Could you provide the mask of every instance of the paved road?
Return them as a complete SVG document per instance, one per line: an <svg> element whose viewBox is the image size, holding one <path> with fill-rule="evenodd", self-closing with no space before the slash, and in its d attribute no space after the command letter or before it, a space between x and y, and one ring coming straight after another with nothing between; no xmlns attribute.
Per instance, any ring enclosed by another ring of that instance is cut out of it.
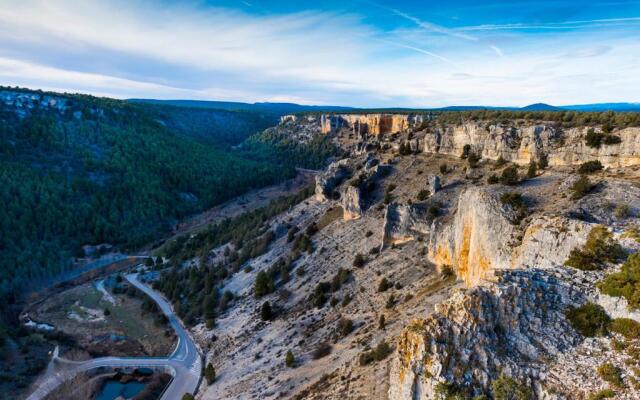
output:
<svg viewBox="0 0 640 400"><path fill-rule="evenodd" d="M128 281L151 297L158 305L162 311L166 315L178 338L178 342L174 351L168 358L137 358L103 357L85 361L71 361L58 357L58 348L54 350L53 358L47 371L36 389L26 400L40 400L65 381L71 379L81 372L102 367L114 368L137 367L165 367L169 369L174 377L169 386L164 393L160 400L180 400L184 393L195 393L201 377L202 367L200 352L187 331L175 315L171 306L162 295L138 280L137 273L125 276Z"/></svg>

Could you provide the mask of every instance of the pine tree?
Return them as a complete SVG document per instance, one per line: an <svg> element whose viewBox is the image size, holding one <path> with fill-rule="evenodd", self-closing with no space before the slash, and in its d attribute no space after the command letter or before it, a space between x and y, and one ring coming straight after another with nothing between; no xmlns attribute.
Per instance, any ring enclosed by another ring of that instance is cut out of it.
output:
<svg viewBox="0 0 640 400"><path fill-rule="evenodd" d="M270 304L268 301L264 302L261 308L261 319L264 321L269 321L273 319L273 314L272 309Z"/></svg>
<svg viewBox="0 0 640 400"><path fill-rule="evenodd" d="M258 298L263 296L272 292L274 288L273 280L272 280L271 276L264 271L261 271L257 274L254 288L255 292L255 296Z"/></svg>
<svg viewBox="0 0 640 400"><path fill-rule="evenodd" d="M385 329L386 325L386 322L384 314L381 314L379 318L379 329Z"/></svg>
<svg viewBox="0 0 640 400"><path fill-rule="evenodd" d="M295 358L291 350L288 350L285 360L285 365L290 368L291 366L292 368L295 363Z"/></svg>
<svg viewBox="0 0 640 400"><path fill-rule="evenodd" d="M210 385L214 382L216 377L216 373L215 369L210 362L208 364L205 369L205 377L207 381L208 385Z"/></svg>

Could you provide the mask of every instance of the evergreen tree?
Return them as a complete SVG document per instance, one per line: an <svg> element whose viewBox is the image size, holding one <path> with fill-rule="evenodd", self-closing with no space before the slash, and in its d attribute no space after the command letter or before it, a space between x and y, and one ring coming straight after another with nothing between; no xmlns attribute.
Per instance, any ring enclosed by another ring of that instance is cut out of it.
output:
<svg viewBox="0 0 640 400"><path fill-rule="evenodd" d="M273 314L272 309L270 303L267 301L262 304L262 305L260 313L261 319L264 321L269 321L273 319Z"/></svg>
<svg viewBox="0 0 640 400"><path fill-rule="evenodd" d="M285 360L285 365L290 368L294 366L295 362L295 358L291 350L288 350Z"/></svg>
<svg viewBox="0 0 640 400"><path fill-rule="evenodd" d="M209 364L206 366L204 374L207 381L208 385L210 385L214 382L216 377L216 373L215 369L211 363L207 363Z"/></svg>
<svg viewBox="0 0 640 400"><path fill-rule="evenodd" d="M274 285L272 277L264 271L261 271L257 274L254 287L255 297L259 298L267 294L271 293L274 289Z"/></svg>

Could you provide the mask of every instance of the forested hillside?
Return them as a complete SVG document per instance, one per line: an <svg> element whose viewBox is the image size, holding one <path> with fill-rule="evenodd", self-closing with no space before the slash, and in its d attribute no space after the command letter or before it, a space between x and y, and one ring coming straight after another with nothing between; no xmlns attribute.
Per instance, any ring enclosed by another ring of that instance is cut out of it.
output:
<svg viewBox="0 0 640 400"><path fill-rule="evenodd" d="M0 200L3 205L0 212L0 301L5 304L14 302L18 288L58 273L68 268L73 256L82 255L81 246L85 244L111 243L124 250L133 249L157 237L179 219L217 204L250 189L270 184L294 176L298 158L279 158L273 155L280 151L276 143L268 143L238 152L229 147L271 123L273 117L245 112L241 113L137 104L79 95L65 95L0 88ZM300 162L301 167L318 167L333 149L321 144L322 155Z"/></svg>

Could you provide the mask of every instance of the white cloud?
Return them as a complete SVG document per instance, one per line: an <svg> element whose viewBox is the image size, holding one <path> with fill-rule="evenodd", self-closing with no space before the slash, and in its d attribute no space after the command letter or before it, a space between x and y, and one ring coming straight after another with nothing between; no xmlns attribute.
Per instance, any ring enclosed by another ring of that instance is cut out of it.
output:
<svg viewBox="0 0 640 400"><path fill-rule="evenodd" d="M630 66L637 66L640 44L630 36L563 32L562 36L542 36L477 30L477 37L417 20L417 28L386 31L365 23L359 16L322 12L307 12L279 15L261 13L252 15L226 9L125 2L118 0L108 2L24 0L19 2L0 1L0 78L4 84L18 84L49 89L76 90L120 97L192 98L249 101L291 101L306 103L366 106L408 106L419 107L468 104L523 105L539 101L561 104L600 101L637 101L634 89L640 84L637 72ZM588 66L581 57L591 57Z"/></svg>

